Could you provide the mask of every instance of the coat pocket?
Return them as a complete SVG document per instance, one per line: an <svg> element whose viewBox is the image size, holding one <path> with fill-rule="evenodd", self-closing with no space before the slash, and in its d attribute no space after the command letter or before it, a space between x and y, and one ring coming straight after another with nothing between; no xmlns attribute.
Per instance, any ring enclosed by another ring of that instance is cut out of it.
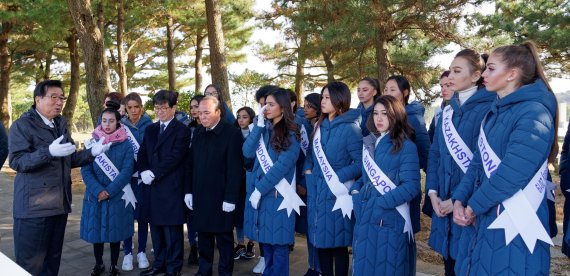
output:
<svg viewBox="0 0 570 276"><path fill-rule="evenodd" d="M63 195L61 191L62 187L56 184L48 184L42 181L35 183L30 183L30 187L28 199L28 211L42 211L57 210L62 209L63 205Z"/></svg>

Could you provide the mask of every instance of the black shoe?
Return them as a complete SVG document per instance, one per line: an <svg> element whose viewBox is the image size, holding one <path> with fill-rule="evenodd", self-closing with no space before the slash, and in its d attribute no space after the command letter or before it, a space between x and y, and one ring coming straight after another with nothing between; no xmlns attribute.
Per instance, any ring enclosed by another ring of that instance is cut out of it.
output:
<svg viewBox="0 0 570 276"><path fill-rule="evenodd" d="M242 245L238 244L234 249L234 253L233 256L234 260L238 260L243 256L244 256L246 249L244 245Z"/></svg>
<svg viewBox="0 0 570 276"><path fill-rule="evenodd" d="M190 252L188 257L188 261L187 262L189 266L196 265L198 265L198 251L196 246L194 245L190 247Z"/></svg>
<svg viewBox="0 0 570 276"><path fill-rule="evenodd" d="M166 272L165 268L161 268L157 269L152 267L148 269L141 272L140 275L141 276L156 275L161 274Z"/></svg>
<svg viewBox="0 0 570 276"><path fill-rule="evenodd" d="M103 264L96 264L93 268L91 274L91 276L98 276L105 272L105 265Z"/></svg>
<svg viewBox="0 0 570 276"><path fill-rule="evenodd" d="M175 272L169 273L168 272L164 275L167 276L180 276L181 274L181 273L179 270L178 272Z"/></svg>
<svg viewBox="0 0 570 276"><path fill-rule="evenodd" d="M249 241L246 246L246 248L245 252L243 256L247 259L250 259L255 257L254 244L253 242Z"/></svg>
<svg viewBox="0 0 570 276"><path fill-rule="evenodd" d="M120 273L117 267L115 266L111 266L109 273L109 276L115 276L120 275Z"/></svg>
<svg viewBox="0 0 570 276"><path fill-rule="evenodd" d="M305 275L303 276L319 276L322 274L317 271L313 269L309 268Z"/></svg>

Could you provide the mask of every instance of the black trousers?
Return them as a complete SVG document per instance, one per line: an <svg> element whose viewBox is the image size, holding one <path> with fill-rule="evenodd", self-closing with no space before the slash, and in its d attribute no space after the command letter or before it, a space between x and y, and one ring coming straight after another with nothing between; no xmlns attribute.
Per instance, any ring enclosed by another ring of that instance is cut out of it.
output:
<svg viewBox="0 0 570 276"><path fill-rule="evenodd" d="M443 258L444 264L445 276L454 276L456 275L454 270L455 264L455 260L450 257L452 256L449 256L448 259Z"/></svg>
<svg viewBox="0 0 570 276"><path fill-rule="evenodd" d="M349 265L348 247L339 247L337 248L318 248L318 254L319 260L322 273L323 276L334 276L332 275L340 276L344 276L348 275Z"/></svg>
<svg viewBox="0 0 570 276"><path fill-rule="evenodd" d="M210 232L198 232L199 266L198 273L204 275L212 275L214 255L214 247L216 244L220 255L219 257L218 275L223 276L228 275L232 275L234 263L233 254L233 232L212 233Z"/></svg>
<svg viewBox="0 0 570 276"><path fill-rule="evenodd" d="M14 222L13 229L16 263L32 275L36 275L49 276L58 274L59 269L68 214L45 217L33 218L14 218Z"/></svg>
<svg viewBox="0 0 570 276"><path fill-rule="evenodd" d="M167 273L175 273L181 271L183 263L184 243L183 225L170 225L166 226L162 225L158 226L151 224L150 228L155 260L154 259L153 268L158 269L165 268Z"/></svg>

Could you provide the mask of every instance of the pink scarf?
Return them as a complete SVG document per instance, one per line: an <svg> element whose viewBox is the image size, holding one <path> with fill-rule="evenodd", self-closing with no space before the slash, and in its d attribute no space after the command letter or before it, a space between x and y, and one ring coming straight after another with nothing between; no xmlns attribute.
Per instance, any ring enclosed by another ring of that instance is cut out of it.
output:
<svg viewBox="0 0 570 276"><path fill-rule="evenodd" d="M126 140L127 139L127 135L126 131L123 126L119 127L117 130L110 134L106 134L103 130L101 125L99 125L93 132L92 134L93 138L98 139L105 137L104 145L110 142L116 143L117 142L122 142Z"/></svg>

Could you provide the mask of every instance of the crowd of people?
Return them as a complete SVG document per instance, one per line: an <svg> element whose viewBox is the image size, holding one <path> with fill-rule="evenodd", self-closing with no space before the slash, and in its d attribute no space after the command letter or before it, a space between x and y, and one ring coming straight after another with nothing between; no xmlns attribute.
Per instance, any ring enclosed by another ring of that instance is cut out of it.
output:
<svg viewBox="0 0 570 276"><path fill-rule="evenodd" d="M233 116L218 86L209 84L203 94L191 98L189 115L178 110L178 93L161 89L152 98L156 122L152 122L138 93L105 95L105 108L84 150L77 151L61 113L65 98L61 81L50 80L39 83L34 91L34 105L12 125L9 135L9 165L17 172L14 184L14 237L16 262L33 275L58 275L67 216L71 211L71 168L80 167L85 187L79 237L93 245L95 261L91 276L106 273L103 257L104 243L111 244L109 275L118 275L121 242L124 252L121 270L132 271L135 258L142 275L179 275L184 263L184 223L189 244L188 265L198 265L197 275L232 275L235 259L260 257L252 272L267 275L289 275L289 255L293 253L296 232L307 236L308 275L416 275L416 233L420 231L420 212L432 218L428 245L443 257L445 275L549 275L551 244L556 232L553 191L547 166L558 156L557 129L558 115L556 98L546 78L533 42L496 48L488 57L468 48L460 51L440 78L442 103L427 129L422 104L409 100L412 88L405 76L395 75L383 81L383 91L378 80L367 76L358 82L357 93L360 104L352 110L350 88L341 81L328 82L319 92L306 95L301 109L296 95L290 90L267 84L256 91L257 113L250 107L241 107ZM567 132L560 160L561 185L566 196L570 178L567 162L570 136ZM150 264L146 254L148 230L151 234L154 261ZM570 235L564 238L563 252L570 255ZM420 170L426 173L425 189L422 194ZM217 271L213 266L216 246L219 254ZM136 255L132 248L135 231L138 244Z"/></svg>

